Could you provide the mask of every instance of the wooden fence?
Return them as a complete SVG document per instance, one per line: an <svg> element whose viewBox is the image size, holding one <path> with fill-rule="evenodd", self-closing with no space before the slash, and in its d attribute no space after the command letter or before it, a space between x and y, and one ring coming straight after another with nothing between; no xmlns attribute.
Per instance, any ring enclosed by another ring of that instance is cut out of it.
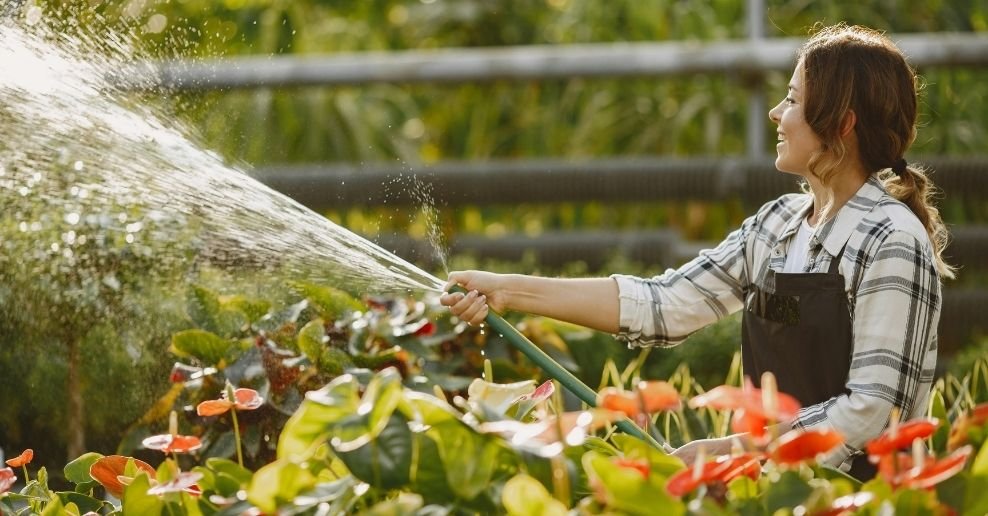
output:
<svg viewBox="0 0 988 516"><path fill-rule="evenodd" d="M367 83L480 82L499 80L538 80L582 77L659 76L710 73L737 76L750 91L747 155L689 159L627 157L574 161L551 158L519 161L445 162L423 166L412 164L326 164L271 166L255 170L255 177L315 209L416 201L415 196L384 190L383 185L396 176L414 173L419 180L429 184L439 203L448 206L536 202L686 199L721 200L740 198L750 209L796 186L791 177L775 172L771 159L765 157L764 77L769 71L789 69L800 39L764 39L757 0L749 0L749 38L736 41L633 43L416 51L310 56L248 57L207 61L158 63L161 85L171 89L233 89L347 85ZM612 232L589 230L576 233L546 233L534 238L514 234L495 239L467 235L453 237L450 250L512 260L531 252L547 265L578 257L594 267L617 250L636 260L673 265L685 260L710 243L684 241L672 230ZM892 35L916 67L988 67L988 38L983 33ZM980 288L946 288L940 331L942 348L950 351L969 341L972 332L981 333L987 328L980 308L988 305L988 291ZM985 183L980 176L988 166L988 157L909 157L910 161L923 162L935 170L935 181L950 198L966 198L978 203L985 198ZM953 227L954 239L948 253L964 274L983 275L988 268L988 226ZM423 242L392 234L379 239L381 244L401 255L427 262L433 254Z"/></svg>

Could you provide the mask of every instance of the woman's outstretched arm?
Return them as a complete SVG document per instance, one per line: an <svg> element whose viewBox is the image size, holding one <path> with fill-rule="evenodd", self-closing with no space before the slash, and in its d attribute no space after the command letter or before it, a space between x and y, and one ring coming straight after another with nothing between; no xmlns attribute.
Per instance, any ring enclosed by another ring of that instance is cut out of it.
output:
<svg viewBox="0 0 988 516"><path fill-rule="evenodd" d="M617 282L610 278L562 279L510 274L497 274L479 271L458 271L450 274L447 289L456 284L467 290L469 294L455 293L443 295L440 300L443 305L449 306L453 314L465 321L475 324L482 322L489 308L499 312L510 310L544 316L610 333L617 333L619 329L619 303Z"/></svg>

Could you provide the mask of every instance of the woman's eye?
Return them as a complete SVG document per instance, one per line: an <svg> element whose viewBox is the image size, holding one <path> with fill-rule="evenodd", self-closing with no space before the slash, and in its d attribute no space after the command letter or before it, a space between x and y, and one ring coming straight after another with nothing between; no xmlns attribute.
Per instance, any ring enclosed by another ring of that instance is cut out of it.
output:
<svg viewBox="0 0 988 516"><path fill-rule="evenodd" d="M795 99L792 98L787 96L784 100L787 104L793 104L795 103Z"/></svg>

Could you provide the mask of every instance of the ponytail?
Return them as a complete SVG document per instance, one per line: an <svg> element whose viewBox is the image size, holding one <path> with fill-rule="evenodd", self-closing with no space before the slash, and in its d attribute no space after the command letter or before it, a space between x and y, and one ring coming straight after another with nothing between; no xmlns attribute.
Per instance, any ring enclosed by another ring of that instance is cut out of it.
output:
<svg viewBox="0 0 988 516"><path fill-rule="evenodd" d="M956 269L945 261L942 255L949 241L949 232L932 200L939 192L927 175L925 169L914 164L910 164L896 173L889 169L883 170L877 174L889 194L896 199L906 204L923 225L927 232L932 243L937 268L941 276L950 279L954 278Z"/></svg>

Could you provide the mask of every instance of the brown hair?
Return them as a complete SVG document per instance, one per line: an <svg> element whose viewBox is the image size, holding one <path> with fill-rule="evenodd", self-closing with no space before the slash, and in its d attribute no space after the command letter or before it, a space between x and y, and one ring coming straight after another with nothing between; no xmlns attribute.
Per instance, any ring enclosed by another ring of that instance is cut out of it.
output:
<svg viewBox="0 0 988 516"><path fill-rule="evenodd" d="M949 234L932 199L936 189L922 167L911 165L901 168L901 159L916 137L917 99L917 76L895 44L883 34L863 27L840 24L819 30L800 49L798 57L803 66L805 92L803 101L805 120L822 142L821 149L812 156L809 163L809 171L826 185L846 156L846 149L840 137L842 123L850 110L856 115L855 129L861 162L868 174L878 174L890 195L907 205L923 224L933 244L937 267L943 277L954 278L954 268L945 262L942 256Z"/></svg>

